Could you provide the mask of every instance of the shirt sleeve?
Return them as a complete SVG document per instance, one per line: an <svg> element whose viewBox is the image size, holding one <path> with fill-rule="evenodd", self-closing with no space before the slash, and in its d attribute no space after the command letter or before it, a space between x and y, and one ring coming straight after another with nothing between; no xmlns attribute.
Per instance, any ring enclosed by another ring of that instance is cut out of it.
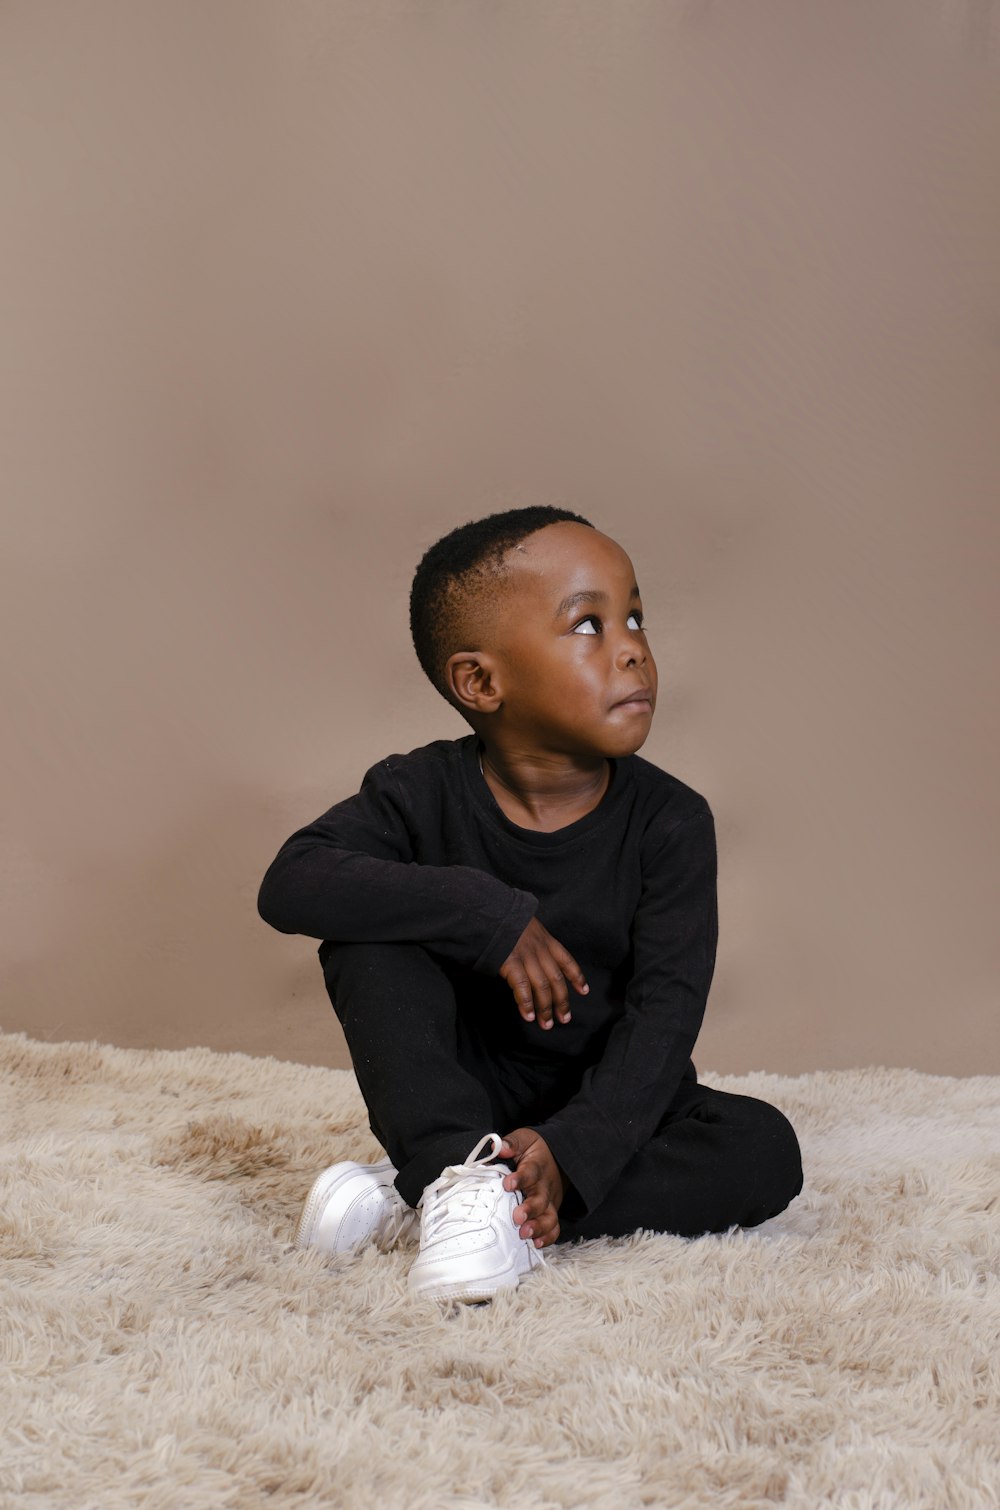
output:
<svg viewBox="0 0 1000 1510"><path fill-rule="evenodd" d="M259 916L278 931L338 942L416 942L475 970L495 975L538 906L536 897L476 868L457 865L428 865L414 861L412 806L388 760L368 770L358 793L338 803L285 841L264 875L257 901Z"/></svg>
<svg viewBox="0 0 1000 1510"><path fill-rule="evenodd" d="M628 1160L652 1137L677 1091L701 1027L715 965L718 933L716 837L711 810L680 820L644 869L641 893L632 928L634 971L626 993L623 1013L611 1029L601 1058L585 1072L578 1093L558 1112L536 1126L574 1189L567 1212L590 1213L610 1192Z"/></svg>

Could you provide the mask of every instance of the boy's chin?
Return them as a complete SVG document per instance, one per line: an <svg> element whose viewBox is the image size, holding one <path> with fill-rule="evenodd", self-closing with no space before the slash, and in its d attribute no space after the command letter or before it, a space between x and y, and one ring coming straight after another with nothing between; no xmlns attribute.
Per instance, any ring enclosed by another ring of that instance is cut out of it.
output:
<svg viewBox="0 0 1000 1510"><path fill-rule="evenodd" d="M651 731L651 723L647 722L643 729L634 731L630 734L620 733L607 739L604 743L601 753L608 758L621 758L636 753L646 742Z"/></svg>

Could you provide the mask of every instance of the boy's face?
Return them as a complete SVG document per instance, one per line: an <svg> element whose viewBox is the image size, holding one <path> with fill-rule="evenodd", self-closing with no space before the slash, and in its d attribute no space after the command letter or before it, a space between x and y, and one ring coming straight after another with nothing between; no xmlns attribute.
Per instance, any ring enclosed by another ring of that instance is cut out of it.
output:
<svg viewBox="0 0 1000 1510"><path fill-rule="evenodd" d="M510 571L490 639L501 706L497 710L506 738L553 752L619 757L635 752L648 738L657 693L657 671L642 628L642 611L634 567L622 547L601 532L568 520L543 527L508 552Z"/></svg>

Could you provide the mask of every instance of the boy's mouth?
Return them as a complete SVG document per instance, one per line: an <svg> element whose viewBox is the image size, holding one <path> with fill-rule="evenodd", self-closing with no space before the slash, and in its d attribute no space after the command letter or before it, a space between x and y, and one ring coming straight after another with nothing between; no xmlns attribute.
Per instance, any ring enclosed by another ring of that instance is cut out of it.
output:
<svg viewBox="0 0 1000 1510"><path fill-rule="evenodd" d="M652 709L652 696L649 688L638 688L613 704L612 707L630 707Z"/></svg>

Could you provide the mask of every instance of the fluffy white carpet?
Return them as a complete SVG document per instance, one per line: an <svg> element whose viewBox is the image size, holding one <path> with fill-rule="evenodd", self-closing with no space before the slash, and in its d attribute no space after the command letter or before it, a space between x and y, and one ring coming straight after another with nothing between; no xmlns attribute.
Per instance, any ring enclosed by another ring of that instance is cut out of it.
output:
<svg viewBox="0 0 1000 1510"><path fill-rule="evenodd" d="M403 1282L413 1249L333 1261L291 1248L293 1226L314 1173L330 1161L376 1155L352 1074L205 1050L144 1052L1 1036L3 1438L0 1485L3 1506L128 1507L410 1507L731 1506L1000 1506L1000 1077L945 1078L885 1067L788 1077L699 1075L712 1085L773 1100L792 1120L803 1148L806 1188L786 1212L760 1228L692 1239L646 1234L555 1249L548 1267L491 1306L446 1311L410 1302Z"/></svg>

